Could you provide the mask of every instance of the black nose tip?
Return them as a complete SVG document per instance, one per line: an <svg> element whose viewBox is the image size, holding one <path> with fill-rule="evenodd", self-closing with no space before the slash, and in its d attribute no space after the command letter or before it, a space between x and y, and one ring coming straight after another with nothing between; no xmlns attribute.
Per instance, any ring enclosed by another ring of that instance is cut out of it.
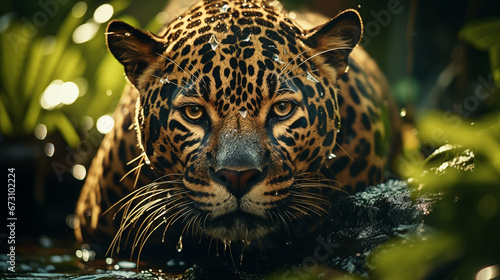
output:
<svg viewBox="0 0 500 280"><path fill-rule="evenodd" d="M259 170L254 169L242 171L235 171L227 169L221 169L215 173L215 177L214 179L227 188L235 197L239 199L253 187L259 180L262 174Z"/></svg>

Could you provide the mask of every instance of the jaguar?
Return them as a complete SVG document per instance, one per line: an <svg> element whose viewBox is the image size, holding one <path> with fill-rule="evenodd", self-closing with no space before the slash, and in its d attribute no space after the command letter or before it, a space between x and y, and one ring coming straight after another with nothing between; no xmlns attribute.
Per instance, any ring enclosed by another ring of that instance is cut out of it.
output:
<svg viewBox="0 0 500 280"><path fill-rule="evenodd" d="M106 33L108 50L123 66L129 83L114 114L115 126L105 137L91 165L76 208L77 221L76 236L82 242L111 245L118 250L128 244L134 249L150 244L164 244L162 248L180 251L184 248L198 246L198 240L229 246L238 242L266 247L266 240L279 234L287 236L271 245L279 248L289 240L310 234L332 217L331 211L334 195L352 193L383 181L391 159L398 149L399 139L397 111L390 97L387 82L374 60L358 45L362 37L363 26L359 13L352 9L344 11L325 23L306 28L296 23L271 0L203 0L167 24L156 35L116 20L109 22Z"/></svg>

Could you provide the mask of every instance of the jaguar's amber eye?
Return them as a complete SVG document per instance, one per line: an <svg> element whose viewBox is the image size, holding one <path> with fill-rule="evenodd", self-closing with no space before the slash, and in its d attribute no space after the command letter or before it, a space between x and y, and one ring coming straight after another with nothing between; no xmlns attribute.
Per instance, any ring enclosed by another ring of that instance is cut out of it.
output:
<svg viewBox="0 0 500 280"><path fill-rule="evenodd" d="M196 121L202 118L204 111L202 107L197 105L189 105L184 107L184 111L185 115L189 120Z"/></svg>
<svg viewBox="0 0 500 280"><path fill-rule="evenodd" d="M294 107L294 104L290 102L279 102L273 105L273 111L275 115L279 118L285 118L290 115L293 111Z"/></svg>

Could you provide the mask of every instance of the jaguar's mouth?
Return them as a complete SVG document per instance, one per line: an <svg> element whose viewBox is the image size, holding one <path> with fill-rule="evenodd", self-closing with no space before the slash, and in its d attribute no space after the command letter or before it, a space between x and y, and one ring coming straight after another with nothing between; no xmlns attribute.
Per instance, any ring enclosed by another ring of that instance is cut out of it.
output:
<svg viewBox="0 0 500 280"><path fill-rule="evenodd" d="M276 229L277 226L270 219L248 213L239 209L228 214L216 217L212 219L207 219L203 226L204 232L210 236L224 240L239 240L250 241L257 238L261 238L265 236Z"/></svg>

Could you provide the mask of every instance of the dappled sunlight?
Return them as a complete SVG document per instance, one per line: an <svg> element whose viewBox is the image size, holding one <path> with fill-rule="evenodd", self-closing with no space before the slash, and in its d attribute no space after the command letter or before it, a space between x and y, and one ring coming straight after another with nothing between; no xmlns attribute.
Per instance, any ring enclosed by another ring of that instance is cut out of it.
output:
<svg viewBox="0 0 500 280"><path fill-rule="evenodd" d="M54 80L46 89L42 95L40 103L42 107L47 110L51 110L61 105L69 105L75 102L79 96L79 89L77 85L73 82L64 82L60 80Z"/></svg>

